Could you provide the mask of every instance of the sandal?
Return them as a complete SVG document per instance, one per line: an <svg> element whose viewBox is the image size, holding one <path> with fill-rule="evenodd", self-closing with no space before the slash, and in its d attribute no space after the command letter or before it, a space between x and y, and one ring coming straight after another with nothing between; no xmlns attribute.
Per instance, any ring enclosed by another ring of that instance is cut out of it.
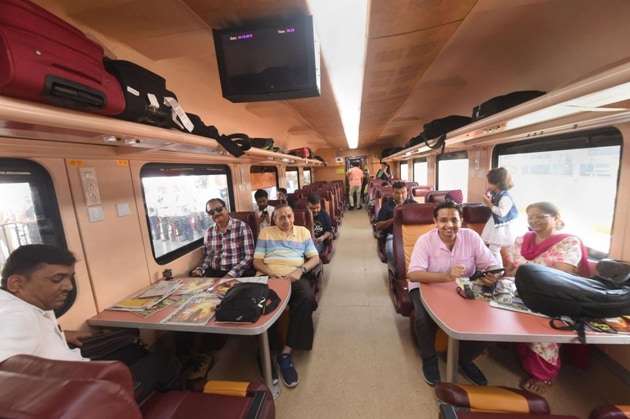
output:
<svg viewBox="0 0 630 419"><path fill-rule="evenodd" d="M542 380L537 379L532 377L521 384L522 389L539 395L543 395L554 383L554 379Z"/></svg>

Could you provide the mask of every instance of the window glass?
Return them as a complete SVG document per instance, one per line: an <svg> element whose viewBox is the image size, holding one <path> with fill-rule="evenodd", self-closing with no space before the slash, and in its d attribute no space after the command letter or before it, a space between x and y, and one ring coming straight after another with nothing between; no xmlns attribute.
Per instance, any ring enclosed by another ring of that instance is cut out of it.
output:
<svg viewBox="0 0 630 419"><path fill-rule="evenodd" d="M277 197L278 177L278 169L274 166L252 166L250 169L250 177L252 189L251 196L253 208L257 208L256 202L254 196L255 192L260 189L266 190L268 194L268 199L274 199Z"/></svg>
<svg viewBox="0 0 630 419"><path fill-rule="evenodd" d="M49 244L66 248L65 238L57 201L51 177L45 169L35 162L19 159L0 159L0 215L0 271L8 255L20 246L27 244Z"/></svg>
<svg viewBox="0 0 630 419"><path fill-rule="evenodd" d="M407 181L409 176L408 177L409 166L408 162L401 162L400 167L400 179L404 181Z"/></svg>
<svg viewBox="0 0 630 419"><path fill-rule="evenodd" d="M306 168L303 170L304 182L304 186L308 185L312 183L312 173L310 168Z"/></svg>
<svg viewBox="0 0 630 419"><path fill-rule="evenodd" d="M539 142L525 142L502 146L498 146L495 150L497 165L506 168L512 175L515 186L510 192L519 210L519 229L522 234L527 230L525 207L534 202L549 201L557 206L566 225L562 231L574 234L581 238L590 251L591 256L597 258L608 255L610 244L621 156L621 136L615 129L546 139L542 147ZM592 205L585 204L585 197L595 200Z"/></svg>
<svg viewBox="0 0 630 419"><path fill-rule="evenodd" d="M428 185L428 165L426 159L413 159L413 181L417 182L419 186L420 185Z"/></svg>
<svg viewBox="0 0 630 419"><path fill-rule="evenodd" d="M437 190L447 190L460 189L463 194L463 202L467 202L469 164L467 152L457 152L453 153L447 153L438 156L437 167Z"/></svg>
<svg viewBox="0 0 630 419"><path fill-rule="evenodd" d="M286 172L287 193L292 193L299 188L299 171L297 167L287 167Z"/></svg>
<svg viewBox="0 0 630 419"><path fill-rule="evenodd" d="M180 164L158 164L152 163L144 166L141 171L142 192L147 215L147 223L151 237L154 259L162 265L200 246L205 230L213 223L205 211L205 203L212 198L220 198L225 201L230 211L234 211L232 203L231 177L227 166L184 165Z"/></svg>

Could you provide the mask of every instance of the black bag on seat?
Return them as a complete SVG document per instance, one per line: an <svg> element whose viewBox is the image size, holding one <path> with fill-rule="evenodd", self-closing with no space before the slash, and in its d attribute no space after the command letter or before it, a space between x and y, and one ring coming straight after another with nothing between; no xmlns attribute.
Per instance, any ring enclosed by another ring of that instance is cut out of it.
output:
<svg viewBox="0 0 630 419"><path fill-rule="evenodd" d="M82 340L82 345L80 348L82 356L93 360L108 359L112 359L110 356L131 345L138 346L143 348L142 343L138 329L114 329L112 330L102 331Z"/></svg>
<svg viewBox="0 0 630 419"><path fill-rule="evenodd" d="M472 121L476 121L495 114L520 104L528 101L545 94L547 92L532 90L525 91L517 91L500 96L497 96L488 100L473 108Z"/></svg>
<svg viewBox="0 0 630 419"><path fill-rule="evenodd" d="M215 317L217 321L234 322L256 322L262 314L266 314L274 310L280 304L280 299L274 290L270 289L267 284L244 282L246 283L238 283L228 290L220 304L216 308Z"/></svg>

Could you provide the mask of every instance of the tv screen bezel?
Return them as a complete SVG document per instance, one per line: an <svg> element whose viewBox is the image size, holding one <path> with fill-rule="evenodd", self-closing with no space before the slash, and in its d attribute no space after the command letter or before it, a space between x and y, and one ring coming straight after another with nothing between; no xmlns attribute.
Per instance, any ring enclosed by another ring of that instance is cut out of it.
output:
<svg viewBox="0 0 630 419"><path fill-rule="evenodd" d="M220 29L213 29L213 36L223 98L235 103L282 100L315 97L320 96L320 56L319 45L315 33L312 16L296 16L298 17L267 19L263 22L259 22L251 24ZM226 36L240 34L244 32L266 30L275 27L290 27L293 26L307 28L304 32L304 47L308 48L307 55L307 67L308 87L304 88L277 91L259 92L249 94L235 93L231 91L228 80L227 63L222 39Z"/></svg>

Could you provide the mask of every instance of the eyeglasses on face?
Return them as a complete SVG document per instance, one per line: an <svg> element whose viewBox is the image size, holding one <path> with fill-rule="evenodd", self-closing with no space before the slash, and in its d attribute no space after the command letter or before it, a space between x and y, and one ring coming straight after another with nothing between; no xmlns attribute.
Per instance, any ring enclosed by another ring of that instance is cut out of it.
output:
<svg viewBox="0 0 630 419"><path fill-rule="evenodd" d="M527 217L527 221L530 222L537 220L543 220L549 217L553 217L552 216L551 214L539 214L537 215L529 216Z"/></svg>
<svg viewBox="0 0 630 419"><path fill-rule="evenodd" d="M207 213L211 216L215 214L217 212L222 212L224 208L224 206L220 205L213 209L207 210Z"/></svg>

